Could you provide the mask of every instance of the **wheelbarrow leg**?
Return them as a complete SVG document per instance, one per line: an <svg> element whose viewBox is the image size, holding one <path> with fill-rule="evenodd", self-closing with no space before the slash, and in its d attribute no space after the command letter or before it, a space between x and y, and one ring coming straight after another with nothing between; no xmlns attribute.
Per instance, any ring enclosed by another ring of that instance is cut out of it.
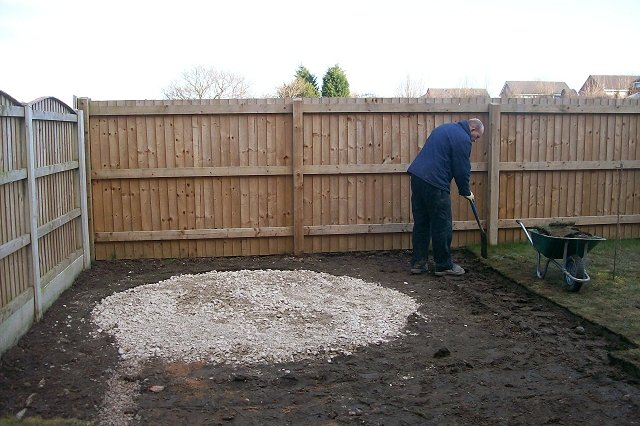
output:
<svg viewBox="0 0 640 426"><path fill-rule="evenodd" d="M544 267L544 270L541 271L540 267L541 265L541 254L538 250L537 255L537 260L536 271L537 277L541 279L544 278L547 272L549 264L551 261L551 259L547 259L546 263Z"/></svg>
<svg viewBox="0 0 640 426"><path fill-rule="evenodd" d="M583 259L579 255L575 254L570 256L564 266L564 278L566 289L572 292L576 292L580 290L582 284L589 281L589 277L585 270Z"/></svg>
<svg viewBox="0 0 640 426"><path fill-rule="evenodd" d="M567 247L568 243L565 244L564 264L563 269L565 285L567 289L572 292L578 292L583 284L590 280L585 268L586 257L588 252L588 242L586 242L584 246L584 250L582 259L578 254L573 254L567 257Z"/></svg>

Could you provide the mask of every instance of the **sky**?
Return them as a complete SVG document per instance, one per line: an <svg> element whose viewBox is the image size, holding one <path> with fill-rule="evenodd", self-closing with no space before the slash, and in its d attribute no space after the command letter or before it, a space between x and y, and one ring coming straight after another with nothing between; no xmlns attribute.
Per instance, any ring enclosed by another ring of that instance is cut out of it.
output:
<svg viewBox="0 0 640 426"><path fill-rule="evenodd" d="M328 69L336 64L345 71L352 94L394 98L409 79L416 88L486 88L496 98L507 80L563 81L578 91L590 74L640 75L640 1L636 0L473 0L445 1L411 0L325 0L313 3L287 0L179 0L0 0L0 90L24 103L45 96L53 96L72 106L74 96L96 100L163 99L163 90L184 71L201 65L240 75L248 84L251 97L273 97L278 87L291 82L298 67L303 64L320 82Z"/></svg>

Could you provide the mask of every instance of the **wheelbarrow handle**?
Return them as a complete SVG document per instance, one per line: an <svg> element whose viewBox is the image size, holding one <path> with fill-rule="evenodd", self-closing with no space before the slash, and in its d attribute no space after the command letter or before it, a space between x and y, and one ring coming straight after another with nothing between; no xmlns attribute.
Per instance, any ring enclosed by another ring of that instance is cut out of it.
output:
<svg viewBox="0 0 640 426"><path fill-rule="evenodd" d="M535 247L530 234L529 232L521 220L517 219L516 218L516 223L518 223L525 233L525 234L531 245Z"/></svg>

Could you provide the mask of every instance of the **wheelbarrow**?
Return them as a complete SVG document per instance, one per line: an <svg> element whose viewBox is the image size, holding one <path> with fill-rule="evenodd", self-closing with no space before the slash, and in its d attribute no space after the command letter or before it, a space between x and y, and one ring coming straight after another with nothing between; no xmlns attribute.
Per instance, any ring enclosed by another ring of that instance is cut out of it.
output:
<svg viewBox="0 0 640 426"><path fill-rule="evenodd" d="M577 237L568 236L564 237L542 234L538 228L527 228L521 220L516 220L526 235L528 240L537 253L536 273L538 278L544 278L548 269L549 263L553 262L561 271L564 275L564 283L567 290L573 292L578 292L583 284L589 282L590 278L585 267L588 252L601 242L607 239L595 236ZM542 256L548 258L543 269L541 267Z"/></svg>

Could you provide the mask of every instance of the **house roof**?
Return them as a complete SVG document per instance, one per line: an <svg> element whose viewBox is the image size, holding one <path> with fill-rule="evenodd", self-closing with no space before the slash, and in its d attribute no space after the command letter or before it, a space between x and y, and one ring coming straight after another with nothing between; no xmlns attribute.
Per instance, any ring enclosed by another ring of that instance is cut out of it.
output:
<svg viewBox="0 0 640 426"><path fill-rule="evenodd" d="M590 75L580 89L581 92L587 89L587 84L595 84L596 87L608 90L627 90L636 81L640 79L640 76L635 75Z"/></svg>
<svg viewBox="0 0 640 426"><path fill-rule="evenodd" d="M560 94L563 90L567 91L571 90L565 82L543 81L506 81L501 91L501 95L505 94L507 91L513 95L523 95L527 94L532 95L543 95Z"/></svg>
<svg viewBox="0 0 640 426"><path fill-rule="evenodd" d="M460 97L475 97L479 96L484 97L489 97L489 93L486 89L474 88L429 88L423 97L443 98Z"/></svg>

